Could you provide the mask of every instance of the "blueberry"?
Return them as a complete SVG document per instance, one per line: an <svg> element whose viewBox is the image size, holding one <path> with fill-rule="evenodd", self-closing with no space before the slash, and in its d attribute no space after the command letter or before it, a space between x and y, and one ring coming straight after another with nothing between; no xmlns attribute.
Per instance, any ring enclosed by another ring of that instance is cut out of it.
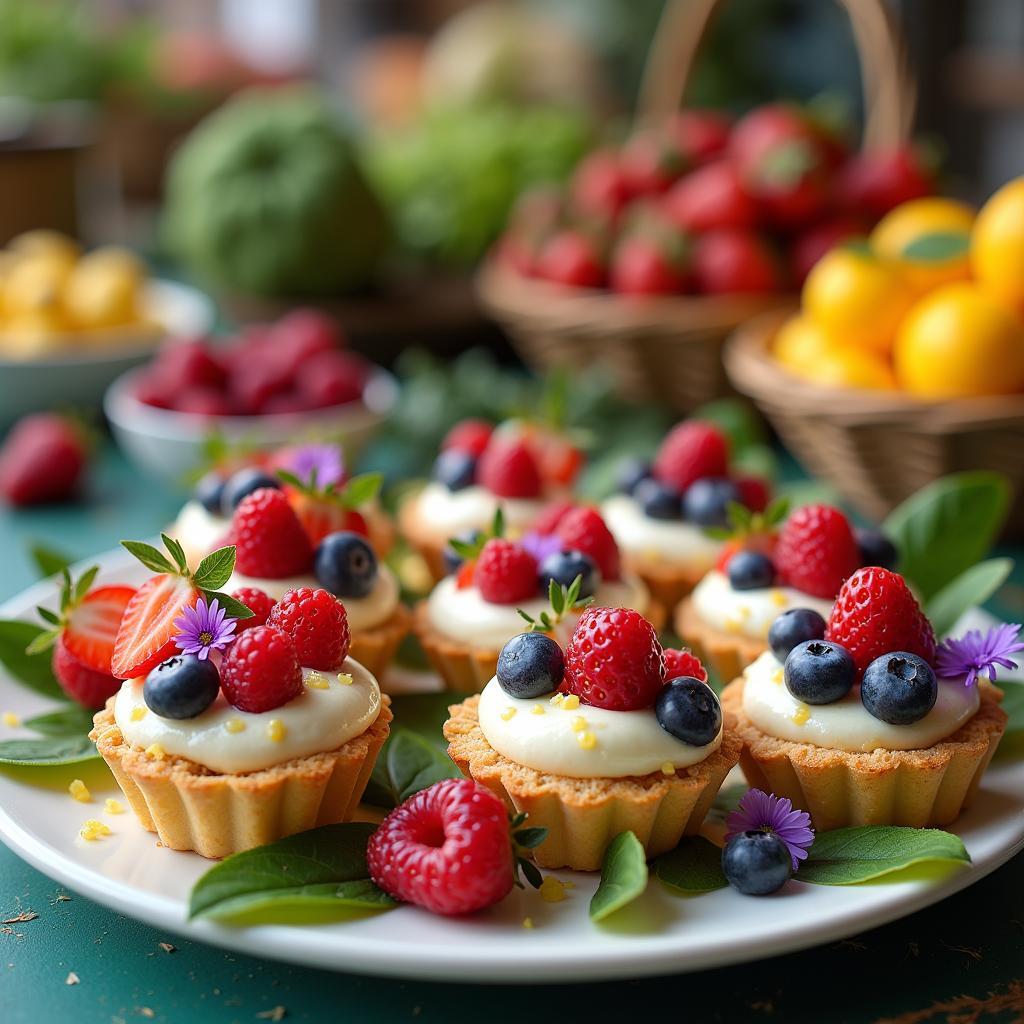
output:
<svg viewBox="0 0 1024 1024"><path fill-rule="evenodd" d="M750 550L741 550L731 557L728 563L727 574L732 589L741 591L771 587L775 580L775 570L771 559L763 553Z"/></svg>
<svg viewBox="0 0 1024 1024"><path fill-rule="evenodd" d="M915 654L904 652L895 652L878 657L870 663L864 673L861 685L861 700L868 712L877 719L895 725L909 725L922 719L935 705L938 689L935 673L925 660Z"/></svg>
<svg viewBox="0 0 1024 1024"><path fill-rule="evenodd" d="M622 462L617 475L617 484L619 491L625 494L632 495L640 483L651 476L651 467L650 463L637 459L629 458Z"/></svg>
<svg viewBox="0 0 1024 1024"><path fill-rule="evenodd" d="M852 688L856 674L856 666L849 652L839 645L829 641L816 639L803 642L795 647L785 660L784 675L786 687L794 697L808 704L828 704L843 698Z"/></svg>
<svg viewBox="0 0 1024 1024"><path fill-rule="evenodd" d="M644 514L650 518L666 520L678 520L681 516L680 499L676 491L664 484L652 478L648 478L639 482L633 493L634 498L641 505Z"/></svg>
<svg viewBox="0 0 1024 1024"><path fill-rule="evenodd" d="M894 569L898 561L898 552L892 540L881 531L873 529L859 529L854 532L863 566L876 566L889 569Z"/></svg>
<svg viewBox="0 0 1024 1024"><path fill-rule="evenodd" d="M511 697L523 699L539 697L552 692L560 686L564 675L564 656L561 648L549 635L530 632L518 635L509 640L502 649L497 664L496 677L502 690Z"/></svg>
<svg viewBox="0 0 1024 1024"><path fill-rule="evenodd" d="M208 512L219 516L222 512L222 498L225 485L225 480L218 472L212 471L207 473L196 483L193 494L194 499L200 503Z"/></svg>
<svg viewBox="0 0 1024 1024"><path fill-rule="evenodd" d="M453 449L449 449L441 453L436 459L433 469L433 478L451 491L463 490L474 483L476 472L476 459L469 453Z"/></svg>
<svg viewBox="0 0 1024 1024"><path fill-rule="evenodd" d="M443 554L444 562L447 574L451 575L457 572L463 564L463 559L450 545L446 545ZM454 539L467 544L473 544L477 542L481 536L481 531L475 529L459 533Z"/></svg>
<svg viewBox="0 0 1024 1024"><path fill-rule="evenodd" d="M722 854L722 869L728 881L734 888L747 895L767 895L779 890L792 875L792 857L785 843L774 833L758 830L740 833L727 842Z"/></svg>
<svg viewBox="0 0 1024 1024"><path fill-rule="evenodd" d="M682 501L682 513L684 518L701 526L727 527L729 524L728 507L731 502L740 502L740 493L738 487L732 480L721 478L704 478L693 483L684 493Z"/></svg>
<svg viewBox="0 0 1024 1024"><path fill-rule="evenodd" d="M195 655L176 655L159 665L147 675L143 688L143 698L148 708L158 716L171 719L187 719L196 717L208 708L217 697L220 686L220 678L217 666L208 659L201 660Z"/></svg>
<svg viewBox="0 0 1024 1024"><path fill-rule="evenodd" d="M320 585L338 597L360 598L366 596L373 588L378 572L377 557L365 538L354 532L340 531L325 536L317 547L314 557L314 574Z"/></svg>
<svg viewBox="0 0 1024 1024"><path fill-rule="evenodd" d="M780 662L785 662L792 650L801 643L812 640L823 640L827 623L817 611L807 608L792 608L777 616L769 629L768 642L773 653Z"/></svg>
<svg viewBox="0 0 1024 1024"><path fill-rule="evenodd" d="M221 511L223 515L230 517L238 505L245 497L259 489L266 488L281 489L281 483L277 478L256 467L246 467L233 474L224 484L221 500Z"/></svg>
<svg viewBox="0 0 1024 1024"><path fill-rule="evenodd" d="M569 550L549 555L541 564L538 575L542 591L547 594L551 579L558 584L570 586L577 576L581 576L580 597L591 597L596 591L600 577L596 564L593 559L579 551Z"/></svg>
<svg viewBox="0 0 1024 1024"><path fill-rule="evenodd" d="M709 685L693 677L681 676L668 681L659 692L654 705L657 721L664 730L676 738L693 746L704 746L712 741L719 733L722 723L722 711L718 697Z"/></svg>

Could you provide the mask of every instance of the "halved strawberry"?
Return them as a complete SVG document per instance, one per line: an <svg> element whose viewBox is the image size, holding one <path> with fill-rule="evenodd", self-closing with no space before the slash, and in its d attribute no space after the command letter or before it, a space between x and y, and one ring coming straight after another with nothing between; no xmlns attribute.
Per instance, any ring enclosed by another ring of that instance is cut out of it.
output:
<svg viewBox="0 0 1024 1024"><path fill-rule="evenodd" d="M187 577L168 573L162 573L154 576L141 586L128 603L117 633L110 665L111 674L122 679L130 679L146 675L164 661L173 656L177 650L174 640L178 630L174 623L186 607L194 607L202 593Z"/></svg>
<svg viewBox="0 0 1024 1024"><path fill-rule="evenodd" d="M90 592L66 617L63 635L64 644L70 653L79 661L95 671L110 674L112 657L115 641L124 612L136 592L135 587L116 585L99 587Z"/></svg>

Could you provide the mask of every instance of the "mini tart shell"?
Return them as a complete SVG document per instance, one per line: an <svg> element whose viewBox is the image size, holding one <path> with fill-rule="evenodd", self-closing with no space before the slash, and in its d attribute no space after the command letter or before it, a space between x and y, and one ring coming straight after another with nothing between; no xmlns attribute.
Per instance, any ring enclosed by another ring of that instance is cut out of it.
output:
<svg viewBox="0 0 1024 1024"><path fill-rule="evenodd" d="M686 598L677 607L674 616L674 628L683 640L700 659L705 666L711 669L720 681L732 680L742 674L743 670L768 649L768 643L742 635L732 634L711 626L702 619L691 598Z"/></svg>
<svg viewBox="0 0 1024 1024"><path fill-rule="evenodd" d="M917 827L940 827L952 823L973 798L1006 727L1007 715L999 705L1003 693L987 683L980 683L980 710L953 734L930 747L918 750L853 752L776 738L759 730L744 714L742 699L744 681L741 677L728 685L722 693L722 707L733 719L744 746L740 764L750 785L792 800L793 805L809 812L817 830L866 825L899 825Z"/></svg>
<svg viewBox="0 0 1024 1024"><path fill-rule="evenodd" d="M371 628L353 632L348 655L361 664L374 676L379 680L383 680L400 644L410 630L412 623L412 614L406 606L400 602L394 612L386 621Z"/></svg>
<svg viewBox="0 0 1024 1024"><path fill-rule="evenodd" d="M655 601L669 613L693 590L707 572L703 570L685 569L667 562L653 560L622 552L623 567L643 580Z"/></svg>
<svg viewBox="0 0 1024 1024"><path fill-rule="evenodd" d="M399 532L423 559L434 582L441 580L447 573L444 555L449 539L442 531L428 527L422 522L418 514L419 494L414 494L402 503L397 514Z"/></svg>
<svg viewBox="0 0 1024 1024"><path fill-rule="evenodd" d="M479 693L495 675L501 648L478 647L444 636L430 621L428 601L419 601L413 611L413 629L431 665L441 677L447 689L462 693ZM663 607L654 600L644 614L658 631L664 626L666 617ZM522 632L527 629L524 621Z"/></svg>
<svg viewBox="0 0 1024 1024"><path fill-rule="evenodd" d="M299 758L256 772L220 775L187 758L169 756L157 759L126 742L114 720L114 697L95 716L90 735L144 829L157 833L163 846L196 853L215 860L322 825L352 820L386 736L392 716L387 695L382 695L382 709L372 726L337 749Z"/></svg>
<svg viewBox="0 0 1024 1024"><path fill-rule="evenodd" d="M622 831L633 830L650 858L675 847L683 835L697 833L724 780L739 759L742 743L726 719L721 747L703 761L668 776L660 771L640 777L580 779L541 772L506 758L491 747L478 724L478 695L449 708L450 717L443 727L450 757L465 775L482 784L502 798L512 811L527 813L529 825L548 829L546 840L531 852L538 866L552 869L565 867L585 871L600 870L607 845Z"/></svg>

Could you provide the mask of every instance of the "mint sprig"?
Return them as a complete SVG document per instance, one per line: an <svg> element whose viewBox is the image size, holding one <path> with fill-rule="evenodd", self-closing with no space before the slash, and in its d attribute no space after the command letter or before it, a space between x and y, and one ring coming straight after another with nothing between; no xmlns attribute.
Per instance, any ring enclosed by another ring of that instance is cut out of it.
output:
<svg viewBox="0 0 1024 1024"><path fill-rule="evenodd" d="M448 543L452 550L465 562L475 561L479 556L483 548L489 540L504 537L505 531L505 520L502 508L498 506L488 530L480 532L479 536L473 541L463 541L456 538L449 539Z"/></svg>
<svg viewBox="0 0 1024 1024"><path fill-rule="evenodd" d="M517 608L517 613L528 623L528 632L541 632L550 633L566 614L583 610L594 602L593 595L580 599L580 592L582 581L582 575L577 575L570 585L559 584L553 578L549 582L548 598L553 616L545 609L536 619L524 610Z"/></svg>
<svg viewBox="0 0 1024 1024"><path fill-rule="evenodd" d="M728 503L726 510L729 525L725 527L708 527L703 531L711 538L721 540L742 540L751 536L770 533L781 524L790 511L790 500L784 497L777 497L770 502L762 512L755 512L738 502L732 501Z"/></svg>
<svg viewBox="0 0 1024 1024"><path fill-rule="evenodd" d="M315 466L306 480L287 470L277 469L277 476L285 483L311 499L337 505L348 510L355 510L377 498L383 483L383 474L379 472L368 473L352 477L343 485L333 482L323 487L319 484Z"/></svg>

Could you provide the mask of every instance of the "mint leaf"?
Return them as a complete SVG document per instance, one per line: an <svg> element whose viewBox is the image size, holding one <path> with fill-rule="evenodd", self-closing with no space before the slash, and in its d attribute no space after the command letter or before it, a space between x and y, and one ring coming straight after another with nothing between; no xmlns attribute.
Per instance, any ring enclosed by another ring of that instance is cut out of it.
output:
<svg viewBox="0 0 1024 1024"><path fill-rule="evenodd" d="M461 777L460 771L447 755L439 750L427 740L405 729L398 729L390 736L387 750L383 752L387 774L387 785L396 806L414 794L444 779Z"/></svg>
<svg viewBox="0 0 1024 1024"><path fill-rule="evenodd" d="M658 857L654 863L655 877L671 890L687 894L705 893L726 887L728 883L721 866L722 849L701 835L684 837L676 848Z"/></svg>
<svg viewBox="0 0 1024 1024"><path fill-rule="evenodd" d="M83 736L89 732L93 725L93 710L70 704L65 707L24 720L22 724L27 728L43 735L57 737Z"/></svg>
<svg viewBox="0 0 1024 1024"><path fill-rule="evenodd" d="M122 541L121 545L147 568L154 572L175 574L176 570L164 554L154 547L144 542L132 541Z"/></svg>
<svg viewBox="0 0 1024 1024"><path fill-rule="evenodd" d="M379 472L373 472L354 477L348 481L341 495L341 501L345 508L355 509L373 500L379 494L383 480L383 475Z"/></svg>
<svg viewBox="0 0 1024 1024"><path fill-rule="evenodd" d="M15 766L49 766L73 764L96 759L100 756L91 740L84 733L79 735L50 737L40 739L12 740L0 742L0 764Z"/></svg>
<svg viewBox="0 0 1024 1024"><path fill-rule="evenodd" d="M171 555L180 574L184 575L188 573L188 565L186 556L183 548L179 542L175 539L166 534L161 533L161 539L165 547Z"/></svg>
<svg viewBox="0 0 1024 1024"><path fill-rule="evenodd" d="M952 629L965 610L983 604L1006 581L1013 569L1013 560L1008 558L998 558L981 562L971 567L940 589L926 604L925 610L937 636L942 637Z"/></svg>
<svg viewBox="0 0 1024 1024"><path fill-rule="evenodd" d="M838 829L818 834L805 860L794 875L797 880L828 885L846 885L867 881L924 861L957 861L969 863L971 859L959 837L939 829L922 829L900 826L862 826Z"/></svg>
<svg viewBox="0 0 1024 1024"><path fill-rule="evenodd" d="M234 569L236 554L236 548L232 545L218 549L205 557L200 563L193 577L194 584L200 589L217 591L227 583L231 576Z"/></svg>
<svg viewBox="0 0 1024 1024"><path fill-rule="evenodd" d="M230 595L222 592L203 589L202 592L207 601L208 605L214 600L218 601L220 607L224 609L227 615L239 619L251 618L255 614L247 606Z"/></svg>
<svg viewBox="0 0 1024 1024"><path fill-rule="evenodd" d="M337 911L343 917L355 910L383 910L397 903L370 880L366 860L366 844L376 826L365 823L346 823L326 826L292 836L275 843L230 856L206 872L194 886L190 897L189 918L206 917L228 922L247 923L302 921L309 912Z"/></svg>
<svg viewBox="0 0 1024 1024"><path fill-rule="evenodd" d="M36 543L30 549L30 554L41 576L45 578L58 574L69 567L75 561L72 557L64 553L40 543Z"/></svg>
<svg viewBox="0 0 1024 1024"><path fill-rule="evenodd" d="M647 887L648 871L643 847L634 833L628 831L619 834L609 845L605 853L600 883L591 900L589 912L592 921L601 922L640 896Z"/></svg>
<svg viewBox="0 0 1024 1024"><path fill-rule="evenodd" d="M48 632L43 627L30 623L13 620L0 620L0 662L14 678L42 695L62 699L64 695L53 674L50 655L46 652L28 654L27 649L38 637Z"/></svg>

